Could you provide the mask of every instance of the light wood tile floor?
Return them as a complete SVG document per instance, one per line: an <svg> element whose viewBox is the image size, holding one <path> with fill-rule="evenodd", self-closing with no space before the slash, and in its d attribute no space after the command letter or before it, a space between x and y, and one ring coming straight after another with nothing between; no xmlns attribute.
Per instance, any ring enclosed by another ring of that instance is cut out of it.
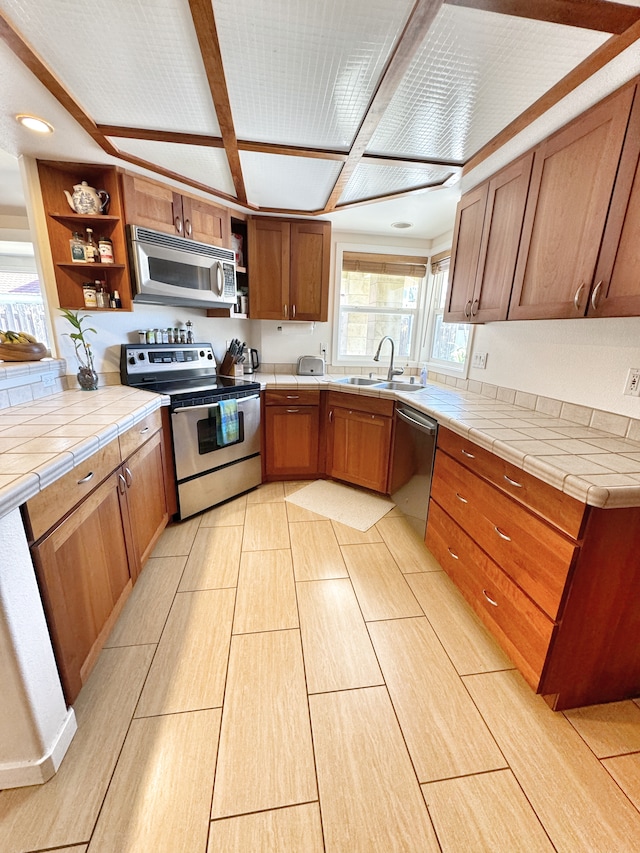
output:
<svg viewBox="0 0 640 853"><path fill-rule="evenodd" d="M436 853L529 853L537 850L576 853L640 853L640 708L637 700L558 714L530 691L432 558L393 511L365 534L314 515L293 512L283 499L299 485L274 483L165 531L116 624L95 669L76 702L79 730L57 775L43 786L0 792L0 850L4 853L110 853Z"/></svg>

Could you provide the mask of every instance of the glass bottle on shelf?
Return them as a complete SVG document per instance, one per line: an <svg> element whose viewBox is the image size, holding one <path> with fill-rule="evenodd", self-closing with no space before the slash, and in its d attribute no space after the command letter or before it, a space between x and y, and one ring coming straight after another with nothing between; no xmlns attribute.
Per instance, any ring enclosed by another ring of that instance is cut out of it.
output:
<svg viewBox="0 0 640 853"><path fill-rule="evenodd" d="M87 263L100 263L100 255L98 247L94 237L93 237L93 228L86 228L85 254Z"/></svg>
<svg viewBox="0 0 640 853"><path fill-rule="evenodd" d="M194 342L193 327L192 321L186 321L186 343L190 344Z"/></svg>
<svg viewBox="0 0 640 853"><path fill-rule="evenodd" d="M109 297L106 291L105 283L97 279L95 282L96 291L97 307L100 309L105 309L109 308Z"/></svg>
<svg viewBox="0 0 640 853"><path fill-rule="evenodd" d="M71 258L72 262L79 263L86 263L85 242L81 234L76 231L70 240Z"/></svg>

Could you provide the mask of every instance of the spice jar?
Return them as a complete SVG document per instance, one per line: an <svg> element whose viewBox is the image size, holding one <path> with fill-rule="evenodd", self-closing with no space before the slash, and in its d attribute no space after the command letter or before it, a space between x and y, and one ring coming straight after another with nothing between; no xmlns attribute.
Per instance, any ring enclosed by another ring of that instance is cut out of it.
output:
<svg viewBox="0 0 640 853"><path fill-rule="evenodd" d="M85 283L83 286L83 295L84 303L85 307L90 308L98 308L97 299L97 294L96 287L94 283Z"/></svg>
<svg viewBox="0 0 640 853"><path fill-rule="evenodd" d="M107 237L100 237L98 242L99 258L101 263L110 264L114 263L113 245L111 239Z"/></svg>
<svg viewBox="0 0 640 853"><path fill-rule="evenodd" d="M146 330L140 330L138 331L139 339L139 343L142 344L146 344L147 342L147 334Z"/></svg>
<svg viewBox="0 0 640 853"><path fill-rule="evenodd" d="M70 240L71 258L72 262L79 263L86 263L85 248L85 243L80 233L76 231Z"/></svg>

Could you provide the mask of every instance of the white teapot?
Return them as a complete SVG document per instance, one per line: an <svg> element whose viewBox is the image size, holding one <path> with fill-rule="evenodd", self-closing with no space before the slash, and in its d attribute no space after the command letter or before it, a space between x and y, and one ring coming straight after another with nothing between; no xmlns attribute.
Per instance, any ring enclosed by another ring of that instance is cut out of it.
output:
<svg viewBox="0 0 640 853"><path fill-rule="evenodd" d="M73 186L74 191L72 196L68 191L64 190L65 195L71 208L75 213L84 214L99 214L106 213L110 199L109 194L104 190L97 190L88 185L86 181L83 181L79 184Z"/></svg>

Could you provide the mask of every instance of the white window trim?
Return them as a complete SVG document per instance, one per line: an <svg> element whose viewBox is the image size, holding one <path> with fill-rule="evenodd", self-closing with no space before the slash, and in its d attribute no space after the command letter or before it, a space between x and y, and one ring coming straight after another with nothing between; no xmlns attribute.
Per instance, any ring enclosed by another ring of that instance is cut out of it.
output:
<svg viewBox="0 0 640 853"><path fill-rule="evenodd" d="M430 358L431 346L435 329L435 312L434 308L435 298L434 276L429 266L427 277L425 305L425 322L420 343L420 364L426 364L427 370L464 379L468 377L473 347L473 341L475 330L475 325L471 324L468 341L467 358L464 365L457 368L450 363L437 360Z"/></svg>
<svg viewBox="0 0 640 853"><path fill-rule="evenodd" d="M338 333L340 317L340 293L343 259L343 253L348 252L353 252L390 255L395 254L403 256L410 254L420 254L427 258L430 253L425 249L418 250L412 248L387 245L373 245L369 243L336 243L335 250L334 301L333 319L332 364L337 366L368 367L375 371L379 366L374 363L371 357L347 357L338 355L339 337ZM421 289L420 299L415 316L416 328L422 330L425 320L425 295L428 288L430 273L428 270L425 284ZM396 358L396 365L414 367L418 366L420 351L420 335L416 334L413 342L412 351L407 359Z"/></svg>

